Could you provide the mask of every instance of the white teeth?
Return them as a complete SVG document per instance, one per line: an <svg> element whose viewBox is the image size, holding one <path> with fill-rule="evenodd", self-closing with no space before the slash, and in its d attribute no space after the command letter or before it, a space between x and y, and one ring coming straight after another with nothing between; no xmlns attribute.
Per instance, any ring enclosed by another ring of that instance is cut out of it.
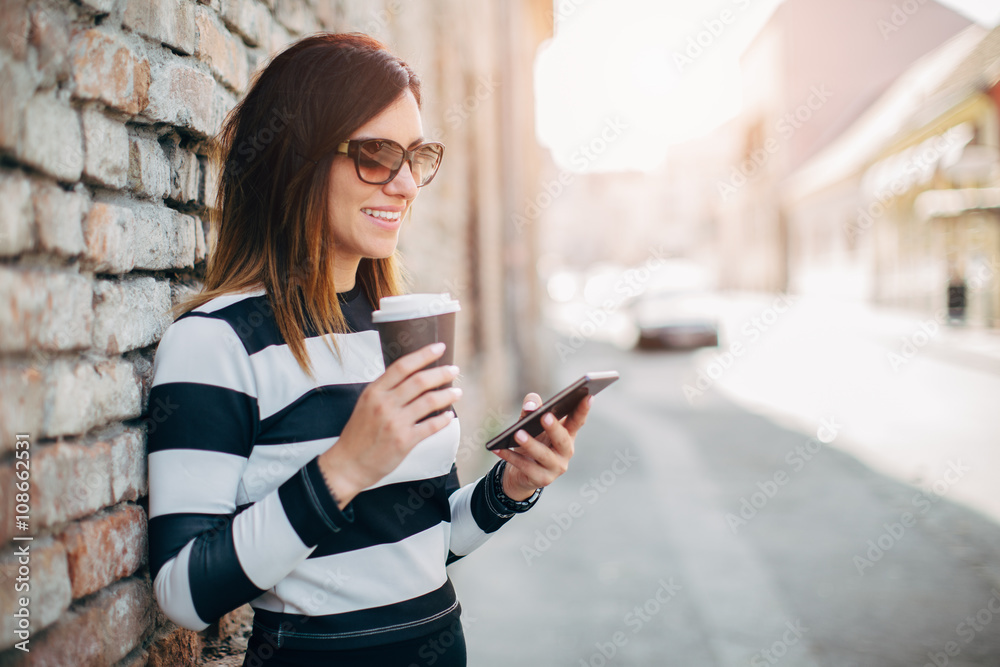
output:
<svg viewBox="0 0 1000 667"><path fill-rule="evenodd" d="M400 216L400 212L397 211L393 212L370 209L366 208L361 210L366 214L383 219L392 220L398 220Z"/></svg>

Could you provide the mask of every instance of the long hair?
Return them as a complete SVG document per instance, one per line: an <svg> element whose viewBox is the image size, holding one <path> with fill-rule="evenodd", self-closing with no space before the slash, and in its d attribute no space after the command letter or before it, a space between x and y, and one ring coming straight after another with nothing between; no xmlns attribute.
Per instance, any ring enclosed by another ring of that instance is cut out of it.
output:
<svg viewBox="0 0 1000 667"><path fill-rule="evenodd" d="M330 174L335 147L409 90L420 105L420 81L406 63L390 53L382 43L364 34L324 34L304 38L274 57L255 78L246 95L229 114L215 142L215 158L222 162L213 220L216 244L208 260L203 290L177 306L174 313L184 313L220 295L264 286L280 332L304 372L313 376L304 340L311 327L322 334L346 332L347 326L337 298L332 265L337 242L329 222ZM397 252L385 259L362 258L356 275L369 302L375 306L381 297L403 292L405 277ZM335 337L324 336L338 350Z"/></svg>

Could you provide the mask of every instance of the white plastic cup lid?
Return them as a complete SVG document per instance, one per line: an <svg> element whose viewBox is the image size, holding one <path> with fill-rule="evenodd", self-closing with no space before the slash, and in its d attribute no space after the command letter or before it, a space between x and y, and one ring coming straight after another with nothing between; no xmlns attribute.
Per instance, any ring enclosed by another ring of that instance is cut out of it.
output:
<svg viewBox="0 0 1000 667"><path fill-rule="evenodd" d="M449 292L443 293L426 293L384 297L380 299L379 309L372 313L372 323L379 323L427 317L448 313L458 312L460 308L459 302L452 299Z"/></svg>

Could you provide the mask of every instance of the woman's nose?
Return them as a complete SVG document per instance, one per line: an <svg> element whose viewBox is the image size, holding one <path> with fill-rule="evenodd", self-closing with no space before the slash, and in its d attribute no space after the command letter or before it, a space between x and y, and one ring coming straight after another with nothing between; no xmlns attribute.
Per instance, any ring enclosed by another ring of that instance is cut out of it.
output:
<svg viewBox="0 0 1000 667"><path fill-rule="evenodd" d="M409 160L406 160L393 180L383 186L386 194L405 197L407 199L412 199L416 196L418 189L411 170Z"/></svg>

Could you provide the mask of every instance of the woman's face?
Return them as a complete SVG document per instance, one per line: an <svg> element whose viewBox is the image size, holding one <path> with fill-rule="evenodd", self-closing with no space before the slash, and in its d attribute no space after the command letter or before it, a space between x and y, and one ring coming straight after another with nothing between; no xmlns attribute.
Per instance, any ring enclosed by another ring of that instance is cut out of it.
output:
<svg viewBox="0 0 1000 667"><path fill-rule="evenodd" d="M357 175L353 158L338 154L334 159L331 174L329 201L331 219L336 247L335 262L341 270L354 271L361 258L387 258L394 252L402 219L419 190L411 174L409 163L405 163L394 179L384 185L374 185L363 182ZM408 89L400 98L353 133L350 139L376 138L392 139L408 149L422 142L422 126L418 105L412 93Z"/></svg>

